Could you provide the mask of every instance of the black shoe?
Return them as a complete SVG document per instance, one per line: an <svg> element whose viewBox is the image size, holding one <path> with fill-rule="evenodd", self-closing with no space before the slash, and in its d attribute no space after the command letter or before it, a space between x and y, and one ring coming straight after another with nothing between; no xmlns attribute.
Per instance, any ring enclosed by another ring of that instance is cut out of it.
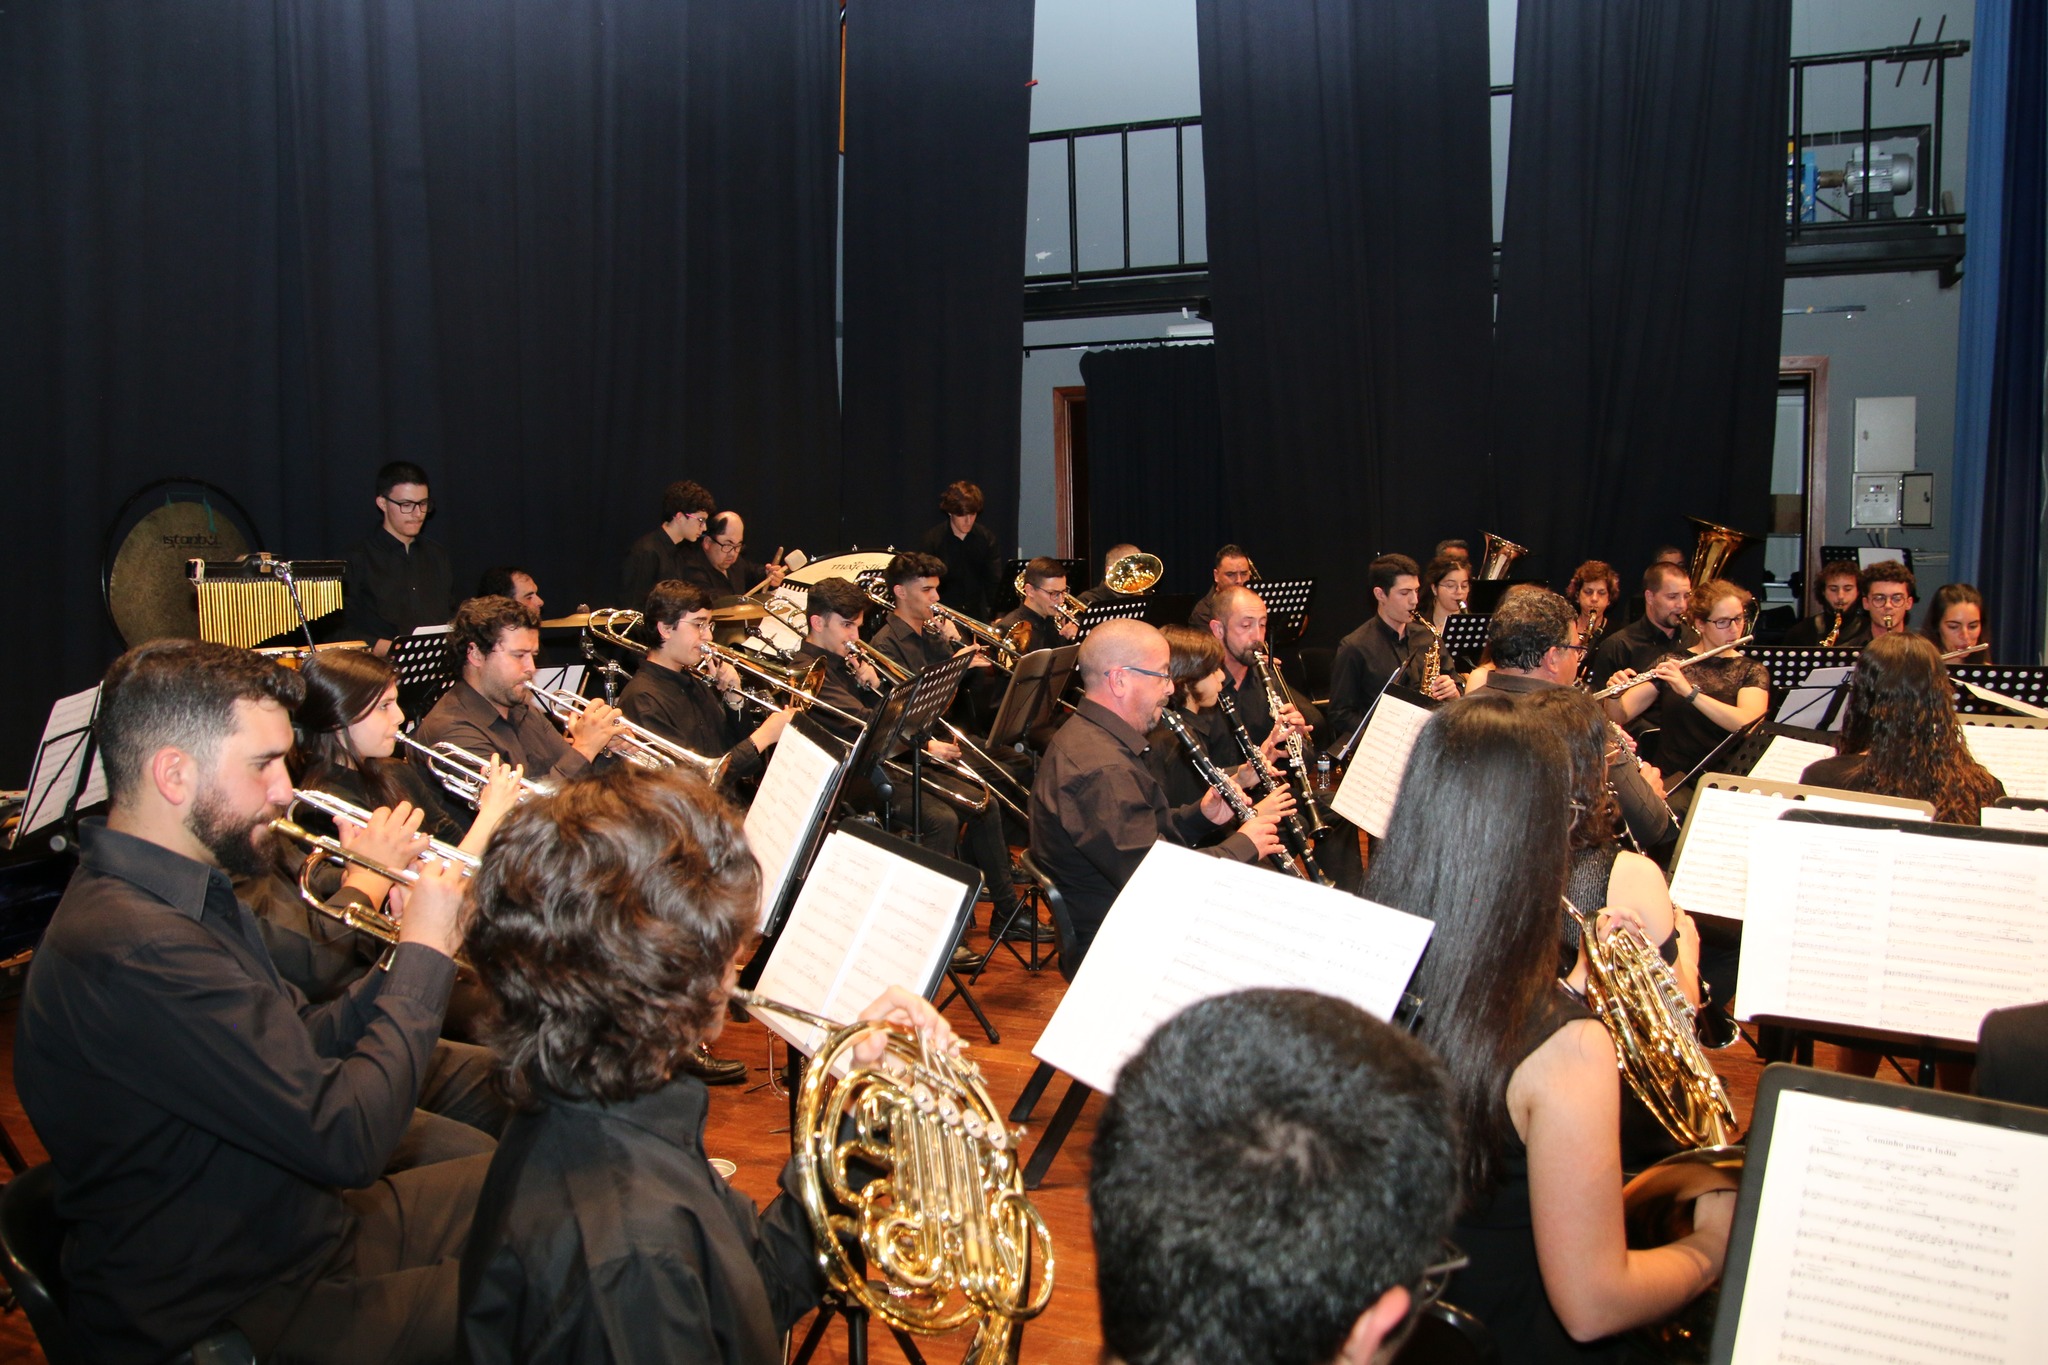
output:
<svg viewBox="0 0 2048 1365"><path fill-rule="evenodd" d="M716 1058L701 1048L686 1055L682 1064L684 1069L708 1085L726 1085L740 1083L746 1079L749 1069L744 1061Z"/></svg>
<svg viewBox="0 0 2048 1365"><path fill-rule="evenodd" d="M982 959L981 955L963 945L954 949L949 965L949 971L970 974L977 970L981 965Z"/></svg>
<svg viewBox="0 0 2048 1365"><path fill-rule="evenodd" d="M1056 943L1056 934L1052 928L1020 912L1002 932L1000 942L1049 945ZM1002 915L998 914L992 924L992 931L995 924L1001 922Z"/></svg>

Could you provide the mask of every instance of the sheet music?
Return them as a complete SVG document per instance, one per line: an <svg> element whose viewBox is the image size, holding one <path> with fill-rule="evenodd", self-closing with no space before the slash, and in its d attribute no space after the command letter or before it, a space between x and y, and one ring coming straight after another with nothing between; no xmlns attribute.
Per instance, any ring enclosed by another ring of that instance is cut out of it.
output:
<svg viewBox="0 0 2048 1365"><path fill-rule="evenodd" d="M54 702L45 726L16 835L16 840L64 816L90 736L101 688L96 686ZM89 772L76 806L81 810L108 799L103 762L94 748Z"/></svg>
<svg viewBox="0 0 2048 1365"><path fill-rule="evenodd" d="M2048 718L2048 709L2005 694L1994 691L1962 678L1955 678L1951 679L1978 699L2007 708L2019 714L2037 718Z"/></svg>
<svg viewBox="0 0 2048 1365"><path fill-rule="evenodd" d="M1768 1015L1972 1042L1988 1011L2048 998L2048 849L1906 832L1770 822L1751 833L1751 865L1769 873L1750 877L1737 1002L1740 1018Z"/></svg>
<svg viewBox="0 0 2048 1365"><path fill-rule="evenodd" d="M1986 828L1997 828L2048 833L2048 810L1986 807L1981 810L1981 825Z"/></svg>
<svg viewBox="0 0 2048 1365"><path fill-rule="evenodd" d="M1251 987L1300 987L1348 1000L1385 1020L1393 1014L1434 927L1427 920L1263 868L1212 858L1163 841L1155 845L1113 906L1077 974L1033 1050L1035 1056L1100 1092L1109 1093L1119 1070L1160 1024L1197 1000Z"/></svg>
<svg viewBox="0 0 2048 1365"><path fill-rule="evenodd" d="M790 725L774 747L754 799L745 816L745 836L762 870L758 928L763 929L795 872L794 857L830 795L839 769L836 757Z"/></svg>
<svg viewBox="0 0 2048 1365"><path fill-rule="evenodd" d="M759 980L759 994L847 1023L892 984L920 993L952 946L956 921L968 884L849 834L836 831L826 839ZM808 1055L823 1041L822 1031L764 1009L760 1020Z"/></svg>
<svg viewBox="0 0 2048 1365"><path fill-rule="evenodd" d="M580 694L586 667L582 662L562 666L538 669L532 681L535 686L549 690L561 690Z"/></svg>
<svg viewBox="0 0 2048 1365"><path fill-rule="evenodd" d="M1778 1100L1732 1354L1735 1365L1796 1361L1840 1365L1881 1361L1931 1365L2038 1360L2048 1319L2048 1298L2039 1291L2048 1276L2048 1136L1789 1090Z"/></svg>
<svg viewBox="0 0 2048 1365"><path fill-rule="evenodd" d="M1834 746L1778 734L1773 738L1747 776L1754 779L1795 783L1800 782L1805 768L1811 764L1835 756Z"/></svg>
<svg viewBox="0 0 2048 1365"><path fill-rule="evenodd" d="M1966 723L1962 727L1964 737L1973 757L2002 782L2009 797L2048 798L2048 729Z"/></svg>
<svg viewBox="0 0 2048 1365"><path fill-rule="evenodd" d="M1799 685L1788 690L1774 718L1778 723L1834 731L1840 731L1845 707L1836 706L1834 717L1823 720L1829 709L1842 695L1843 686L1852 671L1849 666L1814 668Z"/></svg>
<svg viewBox="0 0 2048 1365"><path fill-rule="evenodd" d="M1691 912L1738 920L1745 916L1751 854L1750 833L1756 826L1773 821L1793 804L1790 797L1716 787L1701 787L1686 818L1684 842L1670 880L1671 900ZM1851 793L1828 796L1807 795L1797 802L1803 808L1928 820L1927 812L1857 800Z"/></svg>
<svg viewBox="0 0 2048 1365"><path fill-rule="evenodd" d="M1412 747L1432 712L1389 693L1382 694L1330 806L1334 811L1375 837L1385 837Z"/></svg>

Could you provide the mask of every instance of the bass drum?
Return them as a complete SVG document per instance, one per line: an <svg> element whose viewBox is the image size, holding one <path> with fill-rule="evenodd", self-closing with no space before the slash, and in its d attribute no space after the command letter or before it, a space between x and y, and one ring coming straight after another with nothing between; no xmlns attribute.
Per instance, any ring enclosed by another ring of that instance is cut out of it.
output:
<svg viewBox="0 0 2048 1365"><path fill-rule="evenodd" d="M772 650L785 656L792 654L803 642L803 633L797 624L803 620L808 598L808 587L826 578L841 577L864 587L871 581L879 582L883 572L896 553L892 550L871 552L853 551L810 561L787 574L782 585L769 594L770 603L782 604L781 609L771 605L771 614L755 624L751 633L766 643Z"/></svg>

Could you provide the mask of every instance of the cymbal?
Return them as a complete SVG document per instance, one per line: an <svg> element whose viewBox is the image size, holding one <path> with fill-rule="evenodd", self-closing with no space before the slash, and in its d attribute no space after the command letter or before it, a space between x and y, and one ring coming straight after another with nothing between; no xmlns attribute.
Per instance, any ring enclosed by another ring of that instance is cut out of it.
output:
<svg viewBox="0 0 2048 1365"><path fill-rule="evenodd" d="M756 602L740 601L724 606L714 607L709 613L709 619L714 622L741 621L748 621L761 619L767 615L767 608Z"/></svg>
<svg viewBox="0 0 2048 1365"><path fill-rule="evenodd" d="M543 629L566 628L574 629L587 627L589 620L589 613L585 612L554 619L541 621L540 625Z"/></svg>

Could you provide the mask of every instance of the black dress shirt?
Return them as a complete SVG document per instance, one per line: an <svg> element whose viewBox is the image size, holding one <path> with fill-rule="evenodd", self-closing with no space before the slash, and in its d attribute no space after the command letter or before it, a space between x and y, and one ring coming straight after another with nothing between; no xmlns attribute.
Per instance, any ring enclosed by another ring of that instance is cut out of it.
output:
<svg viewBox="0 0 2048 1365"><path fill-rule="evenodd" d="M1376 614L1341 640L1332 662L1331 693L1328 706L1328 741L1334 748L1343 745L1362 722L1386 686L1431 639L1426 631L1416 630L1411 641L1407 627L1397 632ZM1412 671L1403 680L1416 681Z"/></svg>
<svg viewBox="0 0 2048 1365"><path fill-rule="evenodd" d="M502 1137L484 1185L461 1269L462 1334L471 1365L669 1364L780 1365L783 1333L820 1301L824 1286L805 1212L794 1192L793 1165L783 1173L783 1192L762 1215L710 1168L702 1145L709 1093L700 1081L683 1075L653 1093L619 1104L557 1100L515 1117Z"/></svg>
<svg viewBox="0 0 2048 1365"><path fill-rule="evenodd" d="M1652 789L1640 769L1640 763L1633 753L1626 753L1610 767L1609 778L1629 832L1642 851L1649 852L1674 839L1678 832L1669 804ZM1511 673L1496 669L1487 676L1485 689L1512 695L1523 695L1555 689L1561 685L1548 679Z"/></svg>
<svg viewBox="0 0 2048 1365"><path fill-rule="evenodd" d="M236 900L226 874L144 840L88 823L77 870L31 963L16 1033L15 1076L20 1098L58 1173L57 1212L67 1228L63 1257L68 1316L89 1360L153 1362L189 1345L258 1293L276 1284L313 1279L354 1228L336 1189L368 1186L382 1174L413 1112L456 973L452 960L419 944L398 947L389 972L371 972L335 1001L315 1008L278 976L250 910Z"/></svg>
<svg viewBox="0 0 2048 1365"><path fill-rule="evenodd" d="M736 560L733 571L720 571L711 561L705 548L705 540L701 538L695 542L687 542L676 546L675 564L676 572L674 576L697 587L712 601L743 594L759 576L742 586L734 586L740 563Z"/></svg>
<svg viewBox="0 0 2048 1365"><path fill-rule="evenodd" d="M959 646L931 632L918 630L905 623L901 617L892 612L869 644L879 652L913 672L917 672L951 658Z"/></svg>
<svg viewBox="0 0 2048 1365"><path fill-rule="evenodd" d="M1613 674L1625 668L1640 672L1651 670L1660 659L1683 651L1697 636L1683 620L1675 632L1667 633L1654 626L1646 615L1609 634L1596 650L1588 679L1590 689L1597 691L1605 687Z"/></svg>
<svg viewBox="0 0 2048 1365"><path fill-rule="evenodd" d="M964 538L953 536L949 522L944 520L925 531L918 548L939 558L945 563L944 588L947 604L975 620L989 621L997 603L1010 600L1010 585L1002 581L1001 550L992 532L978 521Z"/></svg>
<svg viewBox="0 0 2048 1365"><path fill-rule="evenodd" d="M1026 653L1057 648L1076 643L1079 639L1070 639L1060 634L1053 618L1039 615L1026 606L1021 605L992 623L999 632L1006 632L1021 622L1030 627L1029 639L1021 652Z"/></svg>
<svg viewBox="0 0 2048 1365"><path fill-rule="evenodd" d="M637 538L628 549L621 566L620 606L640 611L655 584L664 580L680 578L684 552L697 553L694 542L673 542L666 531L658 527Z"/></svg>
<svg viewBox="0 0 2048 1365"><path fill-rule="evenodd" d="M420 722L413 737L429 747L446 741L483 759L497 754L507 764L523 766L526 778L551 782L577 776L590 764L532 705L521 704L511 707L509 717L499 715L498 709L465 681L458 678Z"/></svg>
<svg viewBox="0 0 2048 1365"><path fill-rule="evenodd" d="M380 525L366 537L343 552L350 569L344 588L344 626L346 637L368 641L395 640L419 626L444 624L452 618L455 602L451 559L443 546L417 537L408 547Z"/></svg>
<svg viewBox="0 0 2048 1365"><path fill-rule="evenodd" d="M1146 763L1148 740L1099 702L1084 697L1076 711L1056 733L1039 766L1031 798L1031 851L1037 864L1063 893L1079 940L1076 946L1076 968L1115 900L1154 843L1163 837L1189 845L1217 828L1199 809L1199 803L1170 807L1160 779ZM1234 832L1208 852L1248 863L1258 854L1249 837Z"/></svg>
<svg viewBox="0 0 2048 1365"><path fill-rule="evenodd" d="M694 672L686 673L646 659L620 694L618 705L628 719L707 758L730 755L729 778L753 777L762 771L766 763L742 725L740 714L725 705L716 687Z"/></svg>

